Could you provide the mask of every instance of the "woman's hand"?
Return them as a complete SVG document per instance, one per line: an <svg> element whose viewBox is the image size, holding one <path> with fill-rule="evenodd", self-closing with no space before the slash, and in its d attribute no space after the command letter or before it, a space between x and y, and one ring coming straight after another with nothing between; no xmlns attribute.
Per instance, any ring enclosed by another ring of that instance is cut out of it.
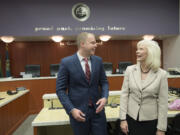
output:
<svg viewBox="0 0 180 135"><path fill-rule="evenodd" d="M128 129L128 124L126 120L123 120L122 122L121 120L120 127L123 133L126 133L124 134L128 135L129 130Z"/></svg>
<svg viewBox="0 0 180 135"><path fill-rule="evenodd" d="M160 130L157 130L156 135L165 135L165 132Z"/></svg>

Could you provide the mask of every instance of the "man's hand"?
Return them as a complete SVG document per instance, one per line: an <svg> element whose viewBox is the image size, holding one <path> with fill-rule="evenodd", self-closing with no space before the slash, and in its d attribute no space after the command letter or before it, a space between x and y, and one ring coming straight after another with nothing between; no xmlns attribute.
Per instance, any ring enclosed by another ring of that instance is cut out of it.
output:
<svg viewBox="0 0 180 135"><path fill-rule="evenodd" d="M121 129L124 134L128 135L129 130L128 129L128 124L126 120L122 121L121 120L120 127Z"/></svg>
<svg viewBox="0 0 180 135"><path fill-rule="evenodd" d="M97 104L98 106L96 110L96 113L99 113L101 110L102 112L102 110L104 107L106 103L107 99L106 98L102 98L100 99L96 102L96 106Z"/></svg>
<svg viewBox="0 0 180 135"><path fill-rule="evenodd" d="M71 113L74 119L75 119L80 122L85 122L86 118L85 120L85 114L80 110L75 108L73 109L72 109Z"/></svg>
<svg viewBox="0 0 180 135"><path fill-rule="evenodd" d="M165 135L165 132L163 131L157 130L156 135Z"/></svg>

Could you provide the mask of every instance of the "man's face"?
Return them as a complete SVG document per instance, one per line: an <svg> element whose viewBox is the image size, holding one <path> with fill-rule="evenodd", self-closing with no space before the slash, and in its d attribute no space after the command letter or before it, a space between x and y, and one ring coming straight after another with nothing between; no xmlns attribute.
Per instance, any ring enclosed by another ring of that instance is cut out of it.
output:
<svg viewBox="0 0 180 135"><path fill-rule="evenodd" d="M95 35L88 35L88 38L87 39L82 46L85 53L90 56L95 54L95 50L97 46L96 40L94 36Z"/></svg>

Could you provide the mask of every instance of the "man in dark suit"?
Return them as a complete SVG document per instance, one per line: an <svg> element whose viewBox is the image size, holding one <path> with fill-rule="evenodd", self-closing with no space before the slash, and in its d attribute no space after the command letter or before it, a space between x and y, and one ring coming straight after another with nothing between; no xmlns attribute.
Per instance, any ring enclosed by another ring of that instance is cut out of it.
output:
<svg viewBox="0 0 180 135"><path fill-rule="evenodd" d="M70 123L74 133L74 135L89 135L90 133L93 135L107 135L106 118L105 114L104 107L108 98L108 93L109 87L107 79L105 73L102 60L100 57L94 55L97 45L95 37L92 33L83 32L78 35L77 40L78 49L77 53L71 56L63 58L61 61L56 84L56 92L59 99L66 111L70 118Z"/></svg>

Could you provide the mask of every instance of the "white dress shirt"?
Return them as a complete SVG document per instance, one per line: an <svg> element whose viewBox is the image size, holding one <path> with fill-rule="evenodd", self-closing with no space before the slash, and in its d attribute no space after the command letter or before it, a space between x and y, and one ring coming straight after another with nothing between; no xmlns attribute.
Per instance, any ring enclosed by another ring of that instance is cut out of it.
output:
<svg viewBox="0 0 180 135"><path fill-rule="evenodd" d="M80 52L77 52L77 55L80 62L83 70L85 74L85 60L82 59L86 58L82 56L78 53ZM88 57L88 62L90 70L91 73L91 64L90 57Z"/></svg>

